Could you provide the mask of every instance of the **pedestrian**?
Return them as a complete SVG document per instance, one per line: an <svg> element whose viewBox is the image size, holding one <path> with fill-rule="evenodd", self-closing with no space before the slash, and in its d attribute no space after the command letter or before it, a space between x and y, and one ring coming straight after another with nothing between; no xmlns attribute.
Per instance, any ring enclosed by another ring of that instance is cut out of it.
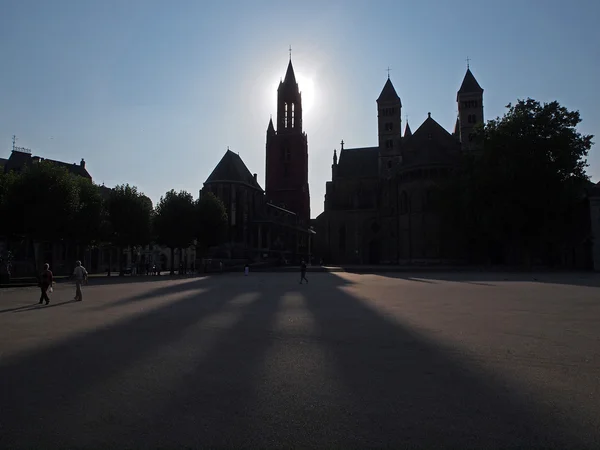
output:
<svg viewBox="0 0 600 450"><path fill-rule="evenodd" d="M80 261L76 261L76 266L73 273L73 277L75 278L76 290L76 294L74 300L77 301L82 301L82 295L81 286L83 282L87 282L88 277L88 273L86 269L82 266Z"/></svg>
<svg viewBox="0 0 600 450"><path fill-rule="evenodd" d="M49 303L49 298L47 294L48 290L52 288L53 280L53 275L49 268L49 263L44 264L44 269L40 275L40 281L41 295L39 303L42 304L44 300L47 306Z"/></svg>
<svg viewBox="0 0 600 450"><path fill-rule="evenodd" d="M245 276L248 276L249 274L249 265L250 264L246 263L244 271Z"/></svg>
<svg viewBox="0 0 600 450"><path fill-rule="evenodd" d="M305 259L302 259L301 264L301 276L300 283L301 285L304 279L307 283L308 285L308 279L307 281L306 274L307 266L304 260Z"/></svg>

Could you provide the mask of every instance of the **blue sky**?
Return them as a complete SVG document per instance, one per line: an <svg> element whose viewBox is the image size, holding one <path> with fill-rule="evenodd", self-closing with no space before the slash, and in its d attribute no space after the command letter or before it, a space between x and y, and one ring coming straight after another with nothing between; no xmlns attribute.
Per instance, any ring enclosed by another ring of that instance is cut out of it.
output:
<svg viewBox="0 0 600 450"><path fill-rule="evenodd" d="M265 159L265 134L270 114L276 115L276 87L287 66L289 45L293 47L292 59L305 103L304 128L308 135L312 217L322 212L325 182L330 179L332 154L342 138L347 148L377 145L376 100L391 68L391 76L413 131L426 119L428 113L451 132L456 118L456 94L465 72L467 56L471 58L471 68L483 89L486 120L504 114L506 104L527 96L540 101L556 101L582 113L581 133L600 135L600 29L596 23L600 15L600 2L592 1L386 1L250 1L56 0L52 1L4 0L0 3L0 157L9 157L13 133L19 138L17 144L47 158L76 162L84 157L95 182L109 186L129 182L156 201L170 188L187 190L195 196L228 147L239 154L264 187ZM600 180L600 157L595 146L590 153L588 172L595 181Z"/></svg>

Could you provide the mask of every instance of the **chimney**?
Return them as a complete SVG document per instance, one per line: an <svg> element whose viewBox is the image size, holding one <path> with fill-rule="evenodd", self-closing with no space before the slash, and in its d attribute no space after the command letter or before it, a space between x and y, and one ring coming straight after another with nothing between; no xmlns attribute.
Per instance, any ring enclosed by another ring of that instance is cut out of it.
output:
<svg viewBox="0 0 600 450"><path fill-rule="evenodd" d="M253 175L255 181L257 182L257 175L255 172Z"/></svg>
<svg viewBox="0 0 600 450"><path fill-rule="evenodd" d="M85 169L86 165L85 161L82 157L80 164L81 167Z"/></svg>

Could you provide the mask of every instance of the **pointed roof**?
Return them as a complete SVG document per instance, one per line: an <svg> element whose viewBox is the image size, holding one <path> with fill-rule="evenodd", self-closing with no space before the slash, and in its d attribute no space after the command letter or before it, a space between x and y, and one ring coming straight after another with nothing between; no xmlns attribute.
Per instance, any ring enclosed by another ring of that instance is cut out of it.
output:
<svg viewBox="0 0 600 450"><path fill-rule="evenodd" d="M225 154L207 179L204 184L223 182L238 183L243 184L262 191L262 189L240 157L229 149Z"/></svg>
<svg viewBox="0 0 600 450"><path fill-rule="evenodd" d="M283 79L283 84L297 84L292 64L291 57L290 59L286 73L284 80Z"/></svg>
<svg viewBox="0 0 600 450"><path fill-rule="evenodd" d="M472 73L469 68L468 68L460 88L457 94L468 93L483 93L483 90L477 81Z"/></svg>
<svg viewBox="0 0 600 450"><path fill-rule="evenodd" d="M412 136L412 132L409 125L408 120L406 126L404 136L404 138L408 138L408 137Z"/></svg>
<svg viewBox="0 0 600 450"><path fill-rule="evenodd" d="M275 133L274 124L273 126L272 116L269 121L267 132L268 133Z"/></svg>
<svg viewBox="0 0 600 450"><path fill-rule="evenodd" d="M384 101L399 101L401 106L401 102L399 97L390 79L388 78L382 90L380 95L377 100L377 102Z"/></svg>

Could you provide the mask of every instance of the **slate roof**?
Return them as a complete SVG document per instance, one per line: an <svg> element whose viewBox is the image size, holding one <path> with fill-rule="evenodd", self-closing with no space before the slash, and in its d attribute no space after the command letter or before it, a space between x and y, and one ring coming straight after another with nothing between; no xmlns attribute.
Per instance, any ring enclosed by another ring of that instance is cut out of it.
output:
<svg viewBox="0 0 600 450"><path fill-rule="evenodd" d="M443 163L449 163L453 162L460 148L457 138L449 133L430 116L428 117L421 126L408 138L402 142L403 154L403 165L408 166L413 165Z"/></svg>
<svg viewBox="0 0 600 450"><path fill-rule="evenodd" d="M224 182L240 183L262 191L262 189L240 157L229 149L225 154L209 176L205 182L205 184Z"/></svg>
<svg viewBox="0 0 600 450"><path fill-rule="evenodd" d="M385 101L397 101L395 100L401 101L390 79L388 78L376 102ZM402 106L401 103L400 101L400 106Z"/></svg>
<svg viewBox="0 0 600 450"><path fill-rule="evenodd" d="M366 148L343 149L340 153L337 172L338 177L354 178L373 177L378 177L379 163L379 147L368 147Z"/></svg>
<svg viewBox="0 0 600 450"><path fill-rule="evenodd" d="M483 93L483 90L476 80L469 68L467 71L464 78L460 88L457 94L468 93Z"/></svg>
<svg viewBox="0 0 600 450"><path fill-rule="evenodd" d="M31 154L19 151L12 151L10 156L4 166L4 171L7 172L14 170L18 171L32 164L33 160L36 159L40 161L46 161L59 166L66 168L70 173L87 178L91 180L92 178L86 168L77 163L70 163L33 156Z"/></svg>

